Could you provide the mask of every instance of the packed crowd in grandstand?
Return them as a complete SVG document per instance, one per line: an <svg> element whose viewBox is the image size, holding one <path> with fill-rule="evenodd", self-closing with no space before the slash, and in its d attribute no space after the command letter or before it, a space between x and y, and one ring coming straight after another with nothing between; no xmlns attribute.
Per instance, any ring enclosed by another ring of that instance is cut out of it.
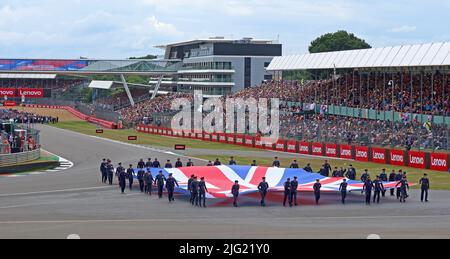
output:
<svg viewBox="0 0 450 259"><path fill-rule="evenodd" d="M6 109L0 109L0 120L7 121L11 121L16 123L29 124L41 124L58 123L59 119L58 117L47 116L43 116L31 113L23 112L16 110L10 109L12 110Z"/></svg>

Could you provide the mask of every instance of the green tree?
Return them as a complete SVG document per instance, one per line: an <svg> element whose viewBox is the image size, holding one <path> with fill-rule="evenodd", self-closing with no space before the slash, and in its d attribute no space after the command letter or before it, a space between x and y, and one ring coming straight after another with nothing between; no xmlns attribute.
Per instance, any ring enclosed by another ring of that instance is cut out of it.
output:
<svg viewBox="0 0 450 259"><path fill-rule="evenodd" d="M128 59L145 59L152 60L157 58L157 56L155 55L150 54L142 57L131 57Z"/></svg>
<svg viewBox="0 0 450 259"><path fill-rule="evenodd" d="M309 47L309 53L319 53L324 52L339 51L360 49L364 49L373 48L366 41L357 37L353 33L349 33L343 30L333 33L329 33L321 36L314 40Z"/></svg>

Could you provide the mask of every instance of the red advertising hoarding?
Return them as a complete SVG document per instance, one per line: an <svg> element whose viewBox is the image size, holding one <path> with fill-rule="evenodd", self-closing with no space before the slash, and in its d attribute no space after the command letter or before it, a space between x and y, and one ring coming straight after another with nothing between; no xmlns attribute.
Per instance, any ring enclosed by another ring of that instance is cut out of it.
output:
<svg viewBox="0 0 450 259"><path fill-rule="evenodd" d="M226 138L227 143L232 144L236 143L235 142L235 135L233 134L228 134L227 133Z"/></svg>
<svg viewBox="0 0 450 259"><path fill-rule="evenodd" d="M425 169L426 165L425 160L425 154L424 152L410 151L408 153L408 162L410 167L418 168L421 169Z"/></svg>
<svg viewBox="0 0 450 259"><path fill-rule="evenodd" d="M239 145L244 145L245 143L245 136L241 135L236 135L236 144Z"/></svg>
<svg viewBox="0 0 450 259"><path fill-rule="evenodd" d="M356 146L355 149L355 160L357 161L368 162L369 160L369 148L364 146Z"/></svg>
<svg viewBox="0 0 450 259"><path fill-rule="evenodd" d="M19 88L18 91L18 96L20 97L25 96L25 98L43 98L44 96L44 91L43 89L25 88Z"/></svg>
<svg viewBox="0 0 450 259"><path fill-rule="evenodd" d="M222 143L227 143L227 138L226 134L222 133L220 133L219 136L219 142Z"/></svg>
<svg viewBox="0 0 450 259"><path fill-rule="evenodd" d="M325 152L327 157L336 157L338 156L337 145L335 144L326 144L325 147Z"/></svg>
<svg viewBox="0 0 450 259"><path fill-rule="evenodd" d="M17 103L14 101L4 101L3 104L3 106L8 107L13 107L17 106Z"/></svg>
<svg viewBox="0 0 450 259"><path fill-rule="evenodd" d="M287 152L292 153L296 153L297 151L297 141L288 141L287 144Z"/></svg>
<svg viewBox="0 0 450 259"><path fill-rule="evenodd" d="M350 145L340 145L340 158L348 159L352 159L352 146Z"/></svg>
<svg viewBox="0 0 450 259"><path fill-rule="evenodd" d="M207 141L211 141L211 134L210 133L206 133L206 131L203 135L203 140Z"/></svg>
<svg viewBox="0 0 450 259"><path fill-rule="evenodd" d="M263 144L262 140L260 136L259 136L255 138L255 147L258 148L262 149L263 148Z"/></svg>
<svg viewBox="0 0 450 259"><path fill-rule="evenodd" d="M312 154L316 156L323 156L323 147L322 143L312 143Z"/></svg>
<svg viewBox="0 0 450 259"><path fill-rule="evenodd" d="M300 154L309 155L310 153L309 147L309 143L307 142L299 142L299 152Z"/></svg>
<svg viewBox="0 0 450 259"><path fill-rule="evenodd" d="M286 147L286 141L284 140L278 140L276 144L276 148L275 148L277 151L284 152Z"/></svg>
<svg viewBox="0 0 450 259"><path fill-rule="evenodd" d="M16 97L16 89L8 88L0 88L0 97L3 98L4 96L11 97Z"/></svg>
<svg viewBox="0 0 450 259"><path fill-rule="evenodd" d="M405 152L402 150L390 150L390 154L389 159L391 165L404 166L405 166Z"/></svg>
<svg viewBox="0 0 450 259"><path fill-rule="evenodd" d="M430 155L430 167L432 170L443 171L447 172L449 168L448 163L448 154L432 153Z"/></svg>
<svg viewBox="0 0 450 259"><path fill-rule="evenodd" d="M219 140L219 134L214 133L214 134L211 135L211 141L216 142L220 141Z"/></svg>
<svg viewBox="0 0 450 259"><path fill-rule="evenodd" d="M245 146L252 147L253 147L253 137L251 136L245 136Z"/></svg>
<svg viewBox="0 0 450 259"><path fill-rule="evenodd" d="M387 163L386 150L387 149L377 148L372 148L372 152L371 153L372 157L372 161L376 163L385 164Z"/></svg>

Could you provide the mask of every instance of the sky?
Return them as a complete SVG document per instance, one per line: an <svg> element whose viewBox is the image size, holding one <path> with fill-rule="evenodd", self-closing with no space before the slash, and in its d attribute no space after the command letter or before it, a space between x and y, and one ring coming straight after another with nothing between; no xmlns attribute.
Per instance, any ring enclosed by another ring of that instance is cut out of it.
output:
<svg viewBox="0 0 450 259"><path fill-rule="evenodd" d="M283 54L299 54L307 52L310 42L322 34L339 30L347 30L364 39L374 47L393 46L398 45L450 41L449 17L450 0L367 0L363 1L349 0L161 0L68 0L0 0L0 58L79 58L80 56L92 58L125 58L150 54L164 54L153 46L181 41L219 36L230 38L252 37L259 39L279 40L283 45Z"/></svg>

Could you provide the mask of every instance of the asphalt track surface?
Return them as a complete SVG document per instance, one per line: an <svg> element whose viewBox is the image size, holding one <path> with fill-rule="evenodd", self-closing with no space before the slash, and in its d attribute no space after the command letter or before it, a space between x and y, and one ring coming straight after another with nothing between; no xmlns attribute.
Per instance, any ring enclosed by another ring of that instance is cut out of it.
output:
<svg viewBox="0 0 450 259"><path fill-rule="evenodd" d="M283 208L279 202L271 203L269 207L260 208L256 200L243 204L238 208L231 208L228 204L201 209L190 206L183 197L177 197L176 202L170 205L166 199L159 200L156 196L148 197L136 192L129 192L125 195L120 194L117 186L110 187L100 183L99 163L104 156L110 158L115 162L136 163L139 158L158 157L160 161L178 158L175 154L165 153L96 138L41 125L42 142L45 149L70 160L76 165L72 168L61 172L15 178L0 178L0 238L52 238L63 239L74 233L84 239L91 238L168 238L204 239L209 238L229 239L242 238L266 239L271 238L365 238L372 233L384 238L450 238L450 191L431 192L431 202L427 204L418 203L418 193L413 191L407 203L402 205L390 197L383 200L381 205L365 206L361 194L350 194L348 205L339 205L339 196L332 194L324 196L322 206L313 206L311 194L301 194L301 203L299 207L291 208ZM199 165L205 161L193 160Z"/></svg>

